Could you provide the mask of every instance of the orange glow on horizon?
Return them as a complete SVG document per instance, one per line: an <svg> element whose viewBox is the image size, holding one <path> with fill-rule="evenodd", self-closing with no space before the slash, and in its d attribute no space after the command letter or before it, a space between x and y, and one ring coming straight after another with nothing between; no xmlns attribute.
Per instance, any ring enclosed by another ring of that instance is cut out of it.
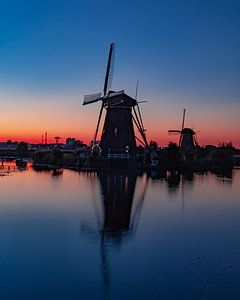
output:
<svg viewBox="0 0 240 300"><path fill-rule="evenodd" d="M231 137L222 135L220 140L218 136L217 136L212 133L204 137L202 133L197 135L197 139L200 146L211 144L216 146L222 142L232 142L235 147L240 148L240 137L236 135L235 137L231 135ZM8 135L3 135L0 137L0 141L5 142L8 140L15 141L24 141L29 143L38 144L42 143L42 138L41 134L37 136L33 134L29 135L20 135L10 134ZM154 134L156 135L147 135L148 143L152 140L156 141L160 147L165 147L170 143L168 142L173 142L178 143L179 139L178 135L174 136L170 136L166 133L161 135ZM88 135L80 136L72 134L68 135L61 135L60 143L65 143L67 137L73 137L79 140L88 145L92 141L93 137L93 133ZM49 135L47 140L49 144L55 143L55 139L53 138L57 135ZM100 139L101 135L100 133L97 139Z"/></svg>
<svg viewBox="0 0 240 300"><path fill-rule="evenodd" d="M65 143L66 137L73 137L82 141L87 144L93 139L100 107L99 103L85 107L82 106L79 97L70 97L68 102L65 96L62 99L58 98L29 100L28 105L16 103L10 98L8 102L3 100L2 110L0 132L0 141L25 141L31 143L41 143L42 139L42 134L47 130L49 143L55 143L54 136L59 136L63 139L59 141ZM199 145L205 145L210 144L217 145L221 142L232 142L235 147L240 147L240 127L238 114L240 108L239 104L233 105L228 104L213 106L203 107L199 103L191 106L187 113L185 126L192 128L196 131ZM182 103L176 107L170 100L165 102L162 99L158 102L153 102L142 105L141 109L146 131L148 141L153 140L157 141L160 147L167 146L169 141L178 142L179 136L168 136L168 129L180 129L181 125L182 111L181 107ZM105 114L104 112L99 132L98 139L100 139Z"/></svg>

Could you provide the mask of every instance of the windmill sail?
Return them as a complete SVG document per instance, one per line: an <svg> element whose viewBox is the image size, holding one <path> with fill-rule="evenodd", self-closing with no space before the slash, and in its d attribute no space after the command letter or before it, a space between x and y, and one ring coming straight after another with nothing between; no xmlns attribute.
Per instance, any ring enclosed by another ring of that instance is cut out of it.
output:
<svg viewBox="0 0 240 300"><path fill-rule="evenodd" d="M85 105L96 102L102 99L101 98L102 93L101 92L99 93L92 94L86 95L84 96L83 105Z"/></svg>
<svg viewBox="0 0 240 300"><path fill-rule="evenodd" d="M183 111L183 115L182 126L181 131L183 131L185 123L185 120L186 110L184 107Z"/></svg>
<svg viewBox="0 0 240 300"><path fill-rule="evenodd" d="M168 133L171 134L180 134L181 132L181 130L168 130Z"/></svg>
<svg viewBox="0 0 240 300"><path fill-rule="evenodd" d="M106 73L105 77L104 88L104 95L106 95L109 90L111 86L113 75L114 65L115 47L115 43L111 43L110 47L108 60Z"/></svg>

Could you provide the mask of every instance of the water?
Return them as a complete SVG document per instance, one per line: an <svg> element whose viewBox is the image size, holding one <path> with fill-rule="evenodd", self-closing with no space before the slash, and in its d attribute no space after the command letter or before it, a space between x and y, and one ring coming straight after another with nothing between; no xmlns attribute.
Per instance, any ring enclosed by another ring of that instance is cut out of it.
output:
<svg viewBox="0 0 240 300"><path fill-rule="evenodd" d="M10 169L0 170L0 270L0 299L8 299L128 299L219 299L236 300L240 299L240 183L240 170L236 169L225 176L210 174L199 175L171 173L163 174L142 174L106 173L94 174L80 173L68 170L57 172L39 172L33 170L31 166L26 170L14 170L12 165Z"/></svg>

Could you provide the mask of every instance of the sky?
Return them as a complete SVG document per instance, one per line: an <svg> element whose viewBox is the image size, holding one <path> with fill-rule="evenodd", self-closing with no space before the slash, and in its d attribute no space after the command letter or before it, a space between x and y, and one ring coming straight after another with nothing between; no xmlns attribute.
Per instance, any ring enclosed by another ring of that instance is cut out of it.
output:
<svg viewBox="0 0 240 300"><path fill-rule="evenodd" d="M111 42L116 42L115 62L112 89L117 90L123 89L131 96L135 95L136 81L139 81L138 100L147 100L141 106L148 140L156 140L161 147L172 141L177 141L179 136L168 136L168 129L177 129L181 128L182 110L186 108L186 126L195 129L200 145L213 144L232 141L235 146L240 147L240 1L236 0L118 0L114 1L102 0L34 0L10 0L0 2L0 101L1 107L0 130L0 140L24 140L30 142L41 142L42 133L47 131L50 143L56 135L62 137L62 141L69 136L88 142L93 139L100 103L82 106L83 94L102 92L109 46Z"/></svg>

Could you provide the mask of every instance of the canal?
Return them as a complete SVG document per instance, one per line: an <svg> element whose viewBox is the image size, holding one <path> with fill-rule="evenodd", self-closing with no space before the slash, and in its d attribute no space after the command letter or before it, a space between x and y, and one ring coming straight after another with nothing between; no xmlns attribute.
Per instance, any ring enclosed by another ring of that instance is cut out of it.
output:
<svg viewBox="0 0 240 300"><path fill-rule="evenodd" d="M164 172L140 173L133 171L120 170L111 172L87 173L64 170L46 171L36 170L30 165L25 168L17 168L13 163L6 165L0 169L0 299L59 299L165 299L196 299L236 300L240 298L240 169L234 169L225 173L183 174L176 172Z"/></svg>

